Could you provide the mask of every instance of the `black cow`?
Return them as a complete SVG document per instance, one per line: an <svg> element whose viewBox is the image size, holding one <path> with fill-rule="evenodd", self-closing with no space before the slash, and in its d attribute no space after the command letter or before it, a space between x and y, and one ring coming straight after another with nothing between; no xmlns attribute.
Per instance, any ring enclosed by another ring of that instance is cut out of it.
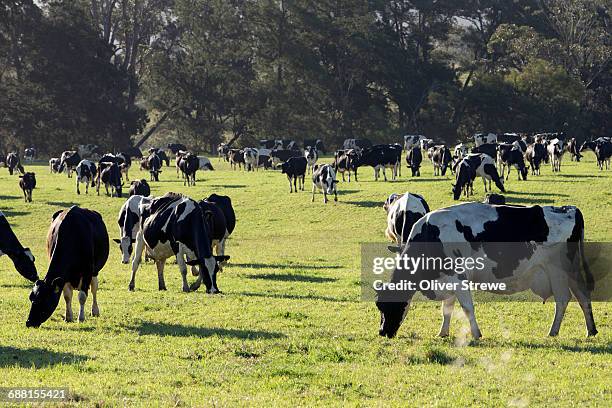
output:
<svg viewBox="0 0 612 408"><path fill-rule="evenodd" d="M204 200L214 203L223 211L226 221L227 235L231 235L235 228L236 224L236 216L232 204L230 197L221 195L213 194L212 194Z"/></svg>
<svg viewBox="0 0 612 408"><path fill-rule="evenodd" d="M81 161L81 157L77 151L64 151L61 156L60 160L60 164L59 171L62 172L66 170L68 177L71 178L72 176L72 172Z"/></svg>
<svg viewBox="0 0 612 408"><path fill-rule="evenodd" d="M36 182L35 173L31 172L27 172L20 176L19 185L23 192L24 196L25 202L32 202L32 191L36 186Z"/></svg>
<svg viewBox="0 0 612 408"><path fill-rule="evenodd" d="M225 257L225 249L226 241L234 230L236 222L234 211L231 204L231 199L226 196L219 196L212 194L209 198L200 201L199 204L203 212L204 218L207 224L211 234L211 245L216 248L216 255L220 257ZM221 270L224 263L228 258L219 262L219 269Z"/></svg>
<svg viewBox="0 0 612 408"><path fill-rule="evenodd" d="M184 178L184 185L191 186L195 186L196 178L196 173L199 168L199 160L197 156L191 153L186 153L180 157L180 161L177 162L182 173Z"/></svg>
<svg viewBox="0 0 612 408"><path fill-rule="evenodd" d="M512 165L516 168L517 172L518 180L522 179L527 181L529 166L525 166L523 154L519 149L511 145L500 144L499 157L499 162L503 164L501 175L502 178L504 178L505 169L506 165L508 168L508 172L506 176L506 180L508 180Z"/></svg>
<svg viewBox="0 0 612 408"><path fill-rule="evenodd" d="M158 157L159 157L162 164L162 166L164 162L167 167L171 166L170 165L170 160L168 156L165 151L161 149L157 149L156 154L157 152Z"/></svg>
<svg viewBox="0 0 612 408"><path fill-rule="evenodd" d="M97 181L97 193L99 196L100 185L104 184L107 196L109 195L115 197L122 198L122 188L123 184L119 167L116 163L108 163L102 162L100 164L100 168ZM110 194L109 193L109 186L111 189Z"/></svg>
<svg viewBox="0 0 612 408"><path fill-rule="evenodd" d="M31 307L26 323L26 327L38 327L48 319L57 307L62 291L66 304L65 321L73 321L73 316L71 304L73 288L79 290L78 296L80 307L78 318L81 322L85 320L85 304L90 287L93 296L92 315L98 317L100 313L97 301L98 275L108 259L109 251L109 239L106 227L100 214L94 211L74 206L69 209L59 211L54 214L47 238L47 252L50 259L47 274L43 280L37 280L30 295Z"/></svg>
<svg viewBox="0 0 612 408"><path fill-rule="evenodd" d="M227 153L227 159L229 162L231 167L232 167L235 171L237 166L240 170L241 169L243 164L244 164L244 154L243 150L239 149L230 149Z"/></svg>
<svg viewBox="0 0 612 408"><path fill-rule="evenodd" d="M301 190L304 190L304 182L307 166L307 159L304 157L292 157L281 165L282 170L281 173L286 175L289 181L290 187L290 193L292 193L294 188L296 193L298 192L298 188L297 183L299 182Z"/></svg>
<svg viewBox="0 0 612 408"><path fill-rule="evenodd" d="M176 155L179 151L187 151L187 147L183 144L177 143L170 143L172 144L168 144L167 147L172 153Z"/></svg>
<svg viewBox="0 0 612 408"><path fill-rule="evenodd" d="M80 194L80 190L79 187L80 183L84 183L86 186L86 194L88 194L89 183L93 188L96 184L97 174L97 169L96 164L89 160L82 160L77 166L75 170L76 176L76 188L77 194Z"/></svg>
<svg viewBox="0 0 612 408"><path fill-rule="evenodd" d="M483 153L489 155L491 158L496 159L497 155L497 144L495 143L488 143L472 148L471 151L473 153Z"/></svg>
<svg viewBox="0 0 612 408"><path fill-rule="evenodd" d="M24 174L24 169L21 164L20 161L18 154L14 152L12 152L7 155L6 162L8 169L10 175L13 175L15 169L17 169L20 174Z"/></svg>
<svg viewBox="0 0 612 408"><path fill-rule="evenodd" d="M605 166L607 170L610 168L610 159L612 155L612 143L606 139L602 138L596 139L598 140L584 142L580 149L580 152L590 150L594 152L597 160L597 164L601 171Z"/></svg>
<svg viewBox="0 0 612 408"><path fill-rule="evenodd" d="M283 149L285 150L272 150L270 154L271 159L273 167L277 167L278 165L287 161L293 157L301 157L303 152L296 150Z"/></svg>
<svg viewBox="0 0 612 408"><path fill-rule="evenodd" d="M547 151L544 145L540 143L533 143L528 146L524 156L530 164L531 170L532 175L540 175L541 163L546 160L547 155Z"/></svg>
<svg viewBox="0 0 612 408"><path fill-rule="evenodd" d="M407 166L411 169L412 175L413 177L420 176L420 168L422 161L422 153L420 148L418 144L412 146L408 151L406 157Z"/></svg>
<svg viewBox="0 0 612 408"><path fill-rule="evenodd" d="M0 210L0 256L5 255L5 254L10 258L19 274L32 282L38 281L38 276L35 264L35 259L29 248L24 248L12 230L4 214Z"/></svg>
<svg viewBox="0 0 612 408"><path fill-rule="evenodd" d="M228 257L214 257L212 253L211 234L209 228L204 219L204 215L200 206L195 201L181 195L172 193L168 193L163 196L152 200L143 210L141 217L142 232L148 255L156 262L158 273L158 284L159 290L166 290L163 273L166 259L174 253L182 276L183 283L182 288L184 292L196 291L204 281L208 293L219 293L216 279L219 268L219 262L227 261ZM199 266L199 277L190 287L187 282L187 265Z"/></svg>
<svg viewBox="0 0 612 408"><path fill-rule="evenodd" d="M447 170L450 166L449 165L452 161L452 157L450 149L445 145L439 145L430 148L429 150L434 169L434 176L440 175L444 176Z"/></svg>
<svg viewBox="0 0 612 408"><path fill-rule="evenodd" d="M137 195L141 195L146 197L150 195L151 194L150 189L150 187L145 179L140 179L142 180L136 180L132 181L130 187L129 192L129 196Z"/></svg>
<svg viewBox="0 0 612 408"><path fill-rule="evenodd" d="M503 283L507 286L503 294L511 294L530 289L544 300L552 296L556 302L555 316L549 332L550 336L557 336L567 306L573 295L581 306L584 315L589 336L597 335L590 298L594 285L594 280L585 258L583 249L584 221L581 211L573 206L556 207L548 206L543 207L499 206L472 202L439 209L418 220L413 227L399 259L430 258L456 261L469 259L458 244L465 243L467 254L478 253L470 258L479 266L466 267L461 270L436 267L409 269L400 266L396 268L391 277L391 283L411 281L414 285L404 290L393 290L388 286L378 288L377 306L381 315L379 334L390 338L395 336L406 315L415 291L421 291L428 299L443 300L443 322L438 336L449 336L449 328L455 300L458 300L468 319L473 338L477 339L482 336L474 314L474 308L470 288L464 286L464 282ZM421 283L434 281L439 287L425 287ZM584 270L584 279L580 269L580 262ZM510 249L504 249L509 243L513 243ZM482 288L495 292L497 288Z"/></svg>
<svg viewBox="0 0 612 408"><path fill-rule="evenodd" d="M271 158L269 155L261 154L261 152L258 156L258 164L257 168L262 167L267 170L268 169L272 168Z"/></svg>
<svg viewBox="0 0 612 408"><path fill-rule="evenodd" d="M355 149L349 149L347 150L339 150L335 152L333 167L335 171L341 173L343 181L344 183L345 179L344 175L346 171L348 174L348 181L351 182L351 170L354 173L355 181L358 181L357 174L358 169L358 165L357 165L360 155L359 151Z"/></svg>
<svg viewBox="0 0 612 408"><path fill-rule="evenodd" d="M397 170L400 166L402 147L399 145L377 145L370 148L364 149L355 164L357 167L366 166L370 166L374 168L375 181L379 180L379 175L381 168L383 174L384 180L387 181L386 172L385 173L386 168L391 168L392 172L392 180L395 180L398 174Z"/></svg>

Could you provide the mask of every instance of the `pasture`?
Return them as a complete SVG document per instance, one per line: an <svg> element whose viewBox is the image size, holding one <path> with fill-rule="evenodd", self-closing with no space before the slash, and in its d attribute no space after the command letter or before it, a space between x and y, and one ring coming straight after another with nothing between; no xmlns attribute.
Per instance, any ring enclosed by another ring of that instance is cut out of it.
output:
<svg viewBox="0 0 612 408"><path fill-rule="evenodd" d="M411 178L403 160L402 177L396 182L374 182L372 169L359 169L359 182L339 182L339 202L324 204L320 192L311 204L309 176L304 193L290 194L287 179L277 171L238 172L214 158L215 172L198 172L196 187L184 187L172 167L164 167L159 182L150 182L153 196L178 191L198 200L214 192L231 196L237 216L237 226L226 248L231 261L217 279L222 295L207 295L202 288L194 293L181 293L180 273L173 261L166 266L167 292L158 292L155 265L146 262L137 275L136 292L127 291L130 266L121 264L119 247L112 242L110 258L100 275L99 302L102 316L79 323L65 323L63 298L51 319L38 329L25 329L30 284L18 275L8 257L0 258L0 386L67 386L71 393L69 404L95 405L186 406L282 405L515 406L563 405L568 406L610 406L612 402L612 305L600 302L593 305L599 335L586 339L583 314L575 302L570 303L558 338L546 337L554 312L554 303L497 302L476 304L476 313L484 337L478 342L470 341L468 325L457 305L449 339L435 337L441 322L439 302L415 302L395 340L378 337L379 314L374 304L360 301L360 242L385 242L386 215L381 205L390 193L408 191L422 194L433 209L453 204L451 189L452 175L433 177L430 163L425 160L421 178ZM45 237L52 213L75 204L101 212L112 238L118 238L117 214L125 199L75 193L74 178L50 173L46 164L24 165L27 171L35 171L38 183L31 203L25 203L16 178L0 168L0 206L23 245L32 247L40 277L46 273ZM612 241L612 171L599 172L589 152L578 165L565 156L561 173L553 175L549 166L543 167L541 176L518 182L514 169L506 185L509 204L576 205L584 212L587 241ZM474 201L485 197L481 180L476 179ZM129 179L146 176L133 165Z"/></svg>

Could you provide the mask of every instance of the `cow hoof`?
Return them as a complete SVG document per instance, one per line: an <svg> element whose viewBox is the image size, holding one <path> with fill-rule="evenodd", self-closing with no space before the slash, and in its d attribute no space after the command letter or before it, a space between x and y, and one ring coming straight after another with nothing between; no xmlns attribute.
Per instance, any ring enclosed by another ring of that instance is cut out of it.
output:
<svg viewBox="0 0 612 408"><path fill-rule="evenodd" d="M188 293L192 291L192 289L191 288L187 286L183 286L182 290L184 293Z"/></svg>
<svg viewBox="0 0 612 408"><path fill-rule="evenodd" d="M447 332L439 332L438 335L438 337L445 338L449 336L449 333Z"/></svg>
<svg viewBox="0 0 612 408"><path fill-rule="evenodd" d="M92 316L94 317L98 317L100 316L100 312L98 307L92 307Z"/></svg>
<svg viewBox="0 0 612 408"><path fill-rule="evenodd" d="M65 317L65 319L64 319L66 323L70 323L74 322L74 319L71 317L67 317L69 316Z"/></svg>
<svg viewBox="0 0 612 408"><path fill-rule="evenodd" d="M597 335L598 333L597 329L593 329L592 331L589 331L587 337L591 337Z"/></svg>
<svg viewBox="0 0 612 408"><path fill-rule="evenodd" d="M558 335L558 331L550 331L548 335L550 337L556 337Z"/></svg>
<svg viewBox="0 0 612 408"><path fill-rule="evenodd" d="M135 290L135 285L130 284L128 287L129 291L134 292Z"/></svg>

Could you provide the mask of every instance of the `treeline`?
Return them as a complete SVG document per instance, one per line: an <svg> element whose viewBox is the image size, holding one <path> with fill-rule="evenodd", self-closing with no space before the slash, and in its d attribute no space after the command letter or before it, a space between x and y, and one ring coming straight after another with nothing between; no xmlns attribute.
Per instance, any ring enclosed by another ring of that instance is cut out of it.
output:
<svg viewBox="0 0 612 408"><path fill-rule="evenodd" d="M56 152L79 143L95 143L113 151L140 142L157 133L202 151L237 136L238 144L251 144L258 138L304 139L321 138L330 146L348 137L365 137L378 141L397 141L403 133L418 133L450 142L467 138L476 131L509 132L563 131L580 139L609 134L611 87L611 35L609 0L368 0L56 0L52 1L0 0L0 151L34 145L41 151Z"/></svg>

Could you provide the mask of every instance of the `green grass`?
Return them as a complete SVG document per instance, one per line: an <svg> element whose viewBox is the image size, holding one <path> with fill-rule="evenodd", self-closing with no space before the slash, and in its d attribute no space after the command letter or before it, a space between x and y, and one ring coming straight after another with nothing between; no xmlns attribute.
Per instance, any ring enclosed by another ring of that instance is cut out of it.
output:
<svg viewBox="0 0 612 408"><path fill-rule="evenodd" d="M65 323L63 299L51 319L38 329L25 329L30 285L16 273L7 257L0 258L0 386L67 386L71 392L71 404L93 405L190 406L278 405L523 406L610 406L612 370L611 343L612 307L607 303L594 303L594 314L600 335L586 339L584 320L576 302L569 306L558 338L546 337L554 313L554 303L492 302L477 304L476 313L484 339L470 343L464 316L457 306L448 340L435 337L441 321L438 302L415 302L396 339L390 340L378 337L379 315L374 304L360 301L360 242L383 242L386 217L381 205L389 193L409 191L423 194L432 209L452 204L450 177L433 178L427 162L421 178L411 179L404 167L401 182L374 182L372 169L360 171L360 183L339 183L339 202L324 205L320 194L311 204L308 181L305 192L289 195L286 177L272 170L249 173L234 171L213 159L219 171L199 173L197 187L185 188L171 169L164 168L160 182L152 184L154 196L176 190L199 200L212 192L231 195L239 222L226 251L233 258L218 279L223 295L209 296L203 291L181 293L180 274L171 260L166 267L167 292L158 292L154 264L144 264L137 276L137 292L128 292L129 266L121 264L118 246L112 243L110 258L100 275L100 319L88 317L85 323ZM112 239L118 237L117 214L123 200L93 194L77 196L72 179L48 173L46 166L25 166L36 172L39 185L30 204L24 203L15 177L0 168L0 210L4 211L22 243L33 248L41 277L46 273L45 237L52 213L75 203L102 212ZM578 164L565 161L561 174L553 175L547 165L540 176L518 183L514 170L506 186L511 204L577 205L585 215L587 241L612 241L612 171L599 172L591 157ZM484 196L481 182L475 183L477 201Z"/></svg>

